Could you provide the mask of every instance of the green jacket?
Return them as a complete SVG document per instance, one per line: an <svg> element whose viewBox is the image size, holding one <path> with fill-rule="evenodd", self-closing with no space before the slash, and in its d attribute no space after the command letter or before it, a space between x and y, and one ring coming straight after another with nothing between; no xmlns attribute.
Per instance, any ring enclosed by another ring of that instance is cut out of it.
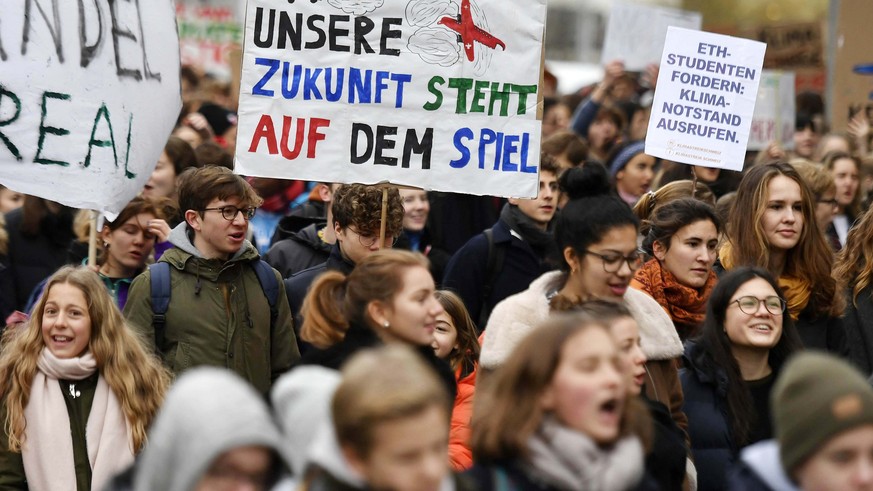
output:
<svg viewBox="0 0 873 491"><path fill-rule="evenodd" d="M87 450L86 435L86 428L99 376L95 374L85 379L78 381L59 381L60 386L68 411L73 448L77 491L90 491L92 472ZM21 453L8 451L8 435L5 430L5 425L0 425L0 491L27 490L28 486ZM6 409L4 405L0 410L4 418ZM75 396L72 395L71 384L74 388Z"/></svg>
<svg viewBox="0 0 873 491"><path fill-rule="evenodd" d="M172 231L170 241L176 246L165 252L159 261L170 263L171 298L166 317L162 345L156 347L168 367L176 374L194 366L207 365L229 368L250 382L262 393L268 393L273 381L289 369L299 358L292 318L281 278L276 271L279 288L276 323L271 329L269 304L250 262L259 258L258 251L247 241L239 252L227 261L203 258L188 238L186 232L187 225L183 222ZM150 271L146 271L133 280L123 314L151 347L156 344L151 297Z"/></svg>

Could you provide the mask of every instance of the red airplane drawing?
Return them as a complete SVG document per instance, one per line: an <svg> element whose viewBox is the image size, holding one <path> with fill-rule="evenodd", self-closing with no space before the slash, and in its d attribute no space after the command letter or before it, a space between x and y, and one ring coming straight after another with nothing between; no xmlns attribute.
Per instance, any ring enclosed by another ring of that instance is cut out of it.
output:
<svg viewBox="0 0 873 491"><path fill-rule="evenodd" d="M470 0L462 0L459 19L448 17L443 17L437 22L457 32L464 46L465 52L469 61L474 61L474 42L478 42L490 48L494 49L499 45L504 51L506 48L505 44L500 40L484 30L475 25L471 13Z"/></svg>

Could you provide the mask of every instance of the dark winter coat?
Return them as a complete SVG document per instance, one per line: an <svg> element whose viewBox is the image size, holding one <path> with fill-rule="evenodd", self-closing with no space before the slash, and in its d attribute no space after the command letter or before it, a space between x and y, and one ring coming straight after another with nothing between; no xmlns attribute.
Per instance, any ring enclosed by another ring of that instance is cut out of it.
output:
<svg viewBox="0 0 873 491"><path fill-rule="evenodd" d="M303 270L284 280L285 289L291 311L295 319L298 330L301 323L300 311L304 299L310 287L316 278L322 273L326 271L338 271L346 275L350 274L354 268L354 264L343 256L338 242L331 246L330 253L326 261L318 265Z"/></svg>
<svg viewBox="0 0 873 491"><path fill-rule="evenodd" d="M724 370L714 364L699 344L689 340L686 344L684 367L680 372L680 379L684 395L683 409L688 419L688 431L691 442L691 450L697 471L699 491L711 491L725 489L725 478L727 469L735 462L738 450L734 442L727 412L726 396L728 388L728 377Z"/></svg>
<svg viewBox="0 0 873 491"><path fill-rule="evenodd" d="M800 315L794 324L805 348L809 349L825 351L848 360L850 353L842 318L825 315L816 315L812 313L811 307L807 307Z"/></svg>
<svg viewBox="0 0 873 491"><path fill-rule="evenodd" d="M279 272L283 278L288 278L297 273L326 262L330 254L331 245L323 241L320 235L327 223L323 221L319 223L314 223L293 234L288 238L279 241L273 244L265 255L264 260Z"/></svg>
<svg viewBox="0 0 873 491"><path fill-rule="evenodd" d="M421 253L427 257L430 263L430 271L438 288L442 283L447 265L451 259L451 255L438 247L434 247L432 238L427 226L423 231L418 234L419 241L418 248L414 250ZM394 249L413 250L409 232L404 231L400 236L394 245Z"/></svg>
<svg viewBox="0 0 873 491"><path fill-rule="evenodd" d="M250 382L262 393L268 392L273 381L289 369L299 358L291 315L279 276L274 270L280 288L275 323L271 325L269 302L250 263L260 258L254 246L246 242L237 254L227 261L203 258L186 235L187 224L183 223L173 229L170 239L176 247L166 252L159 261L170 263L171 298L158 352L162 354L165 364L176 374L194 366L207 365L228 368ZM124 314L145 341L153 347L157 344L151 298L151 271L146 271L135 279L131 286Z"/></svg>
<svg viewBox="0 0 873 491"><path fill-rule="evenodd" d="M653 447L646 456L645 466L647 479L657 483L661 491L682 490L686 474L686 464L689 453L685 440L685 434L675 422L667 406L657 401L642 396L641 400L646 404L652 419L653 437Z"/></svg>
<svg viewBox="0 0 873 491"><path fill-rule="evenodd" d="M493 224L498 217L504 200L488 196L480 196L440 192L430 192L428 195L430 203L430 211L428 219L428 227L433 238L434 247L441 249L450 254L454 253L471 239Z"/></svg>
<svg viewBox="0 0 873 491"><path fill-rule="evenodd" d="M30 294L39 283L58 269L68 263L68 250L73 237L72 227L67 234L58 230L51 233L41 230L39 234L33 237L25 236L20 229L23 218L23 207L6 213L6 229L9 235L8 252L0 276L0 298L4 299L0 306L6 310L0 313L0 319L4 319L14 310L24 310ZM48 227L48 222L43 226Z"/></svg>
<svg viewBox="0 0 873 491"><path fill-rule="evenodd" d="M847 292L846 297L848 299L847 306L843 320L843 324L849 348L849 358L868 378L873 372L873 286L868 286L859 292L858 296L853 299L851 292Z"/></svg>
<svg viewBox="0 0 873 491"><path fill-rule="evenodd" d="M529 244L515 235L503 220L498 220L492 227L494 249L502 248L504 252L503 264L493 283L490 295L483 303L483 292L487 282L489 253L488 239L485 234L481 233L473 238L457 251L448 264L443 281L443 288L456 291L463 301L472 319L477 323L480 330L485 328L486 322L480 322L480 315L484 305L491 313L496 305L507 297L525 290L536 279L552 269L541 257L537 255Z"/></svg>

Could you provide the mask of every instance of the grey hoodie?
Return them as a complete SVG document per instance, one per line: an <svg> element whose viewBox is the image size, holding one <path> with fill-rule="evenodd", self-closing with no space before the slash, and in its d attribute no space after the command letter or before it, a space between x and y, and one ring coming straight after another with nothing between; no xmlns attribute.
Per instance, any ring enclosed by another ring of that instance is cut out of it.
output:
<svg viewBox="0 0 873 491"><path fill-rule="evenodd" d="M272 419L266 405L254 388L232 372L220 368L201 367L190 370L180 376L170 390L150 432L147 446L140 456L134 480L134 491L190 491L196 486L214 460L226 451L239 447L253 445L264 446L280 452L279 431Z"/></svg>

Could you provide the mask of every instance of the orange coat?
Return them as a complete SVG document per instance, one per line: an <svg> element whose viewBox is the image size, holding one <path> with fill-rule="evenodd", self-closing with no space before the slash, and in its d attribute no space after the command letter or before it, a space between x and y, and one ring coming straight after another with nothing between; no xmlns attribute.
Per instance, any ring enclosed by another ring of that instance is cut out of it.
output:
<svg viewBox="0 0 873 491"><path fill-rule="evenodd" d="M457 393L452 414L449 441L449 457L452 468L455 472L461 472L470 468L473 463L472 452L470 446L470 425L473 409L473 402L478 364L475 369L465 377L461 378L461 367L455 373L457 381Z"/></svg>

